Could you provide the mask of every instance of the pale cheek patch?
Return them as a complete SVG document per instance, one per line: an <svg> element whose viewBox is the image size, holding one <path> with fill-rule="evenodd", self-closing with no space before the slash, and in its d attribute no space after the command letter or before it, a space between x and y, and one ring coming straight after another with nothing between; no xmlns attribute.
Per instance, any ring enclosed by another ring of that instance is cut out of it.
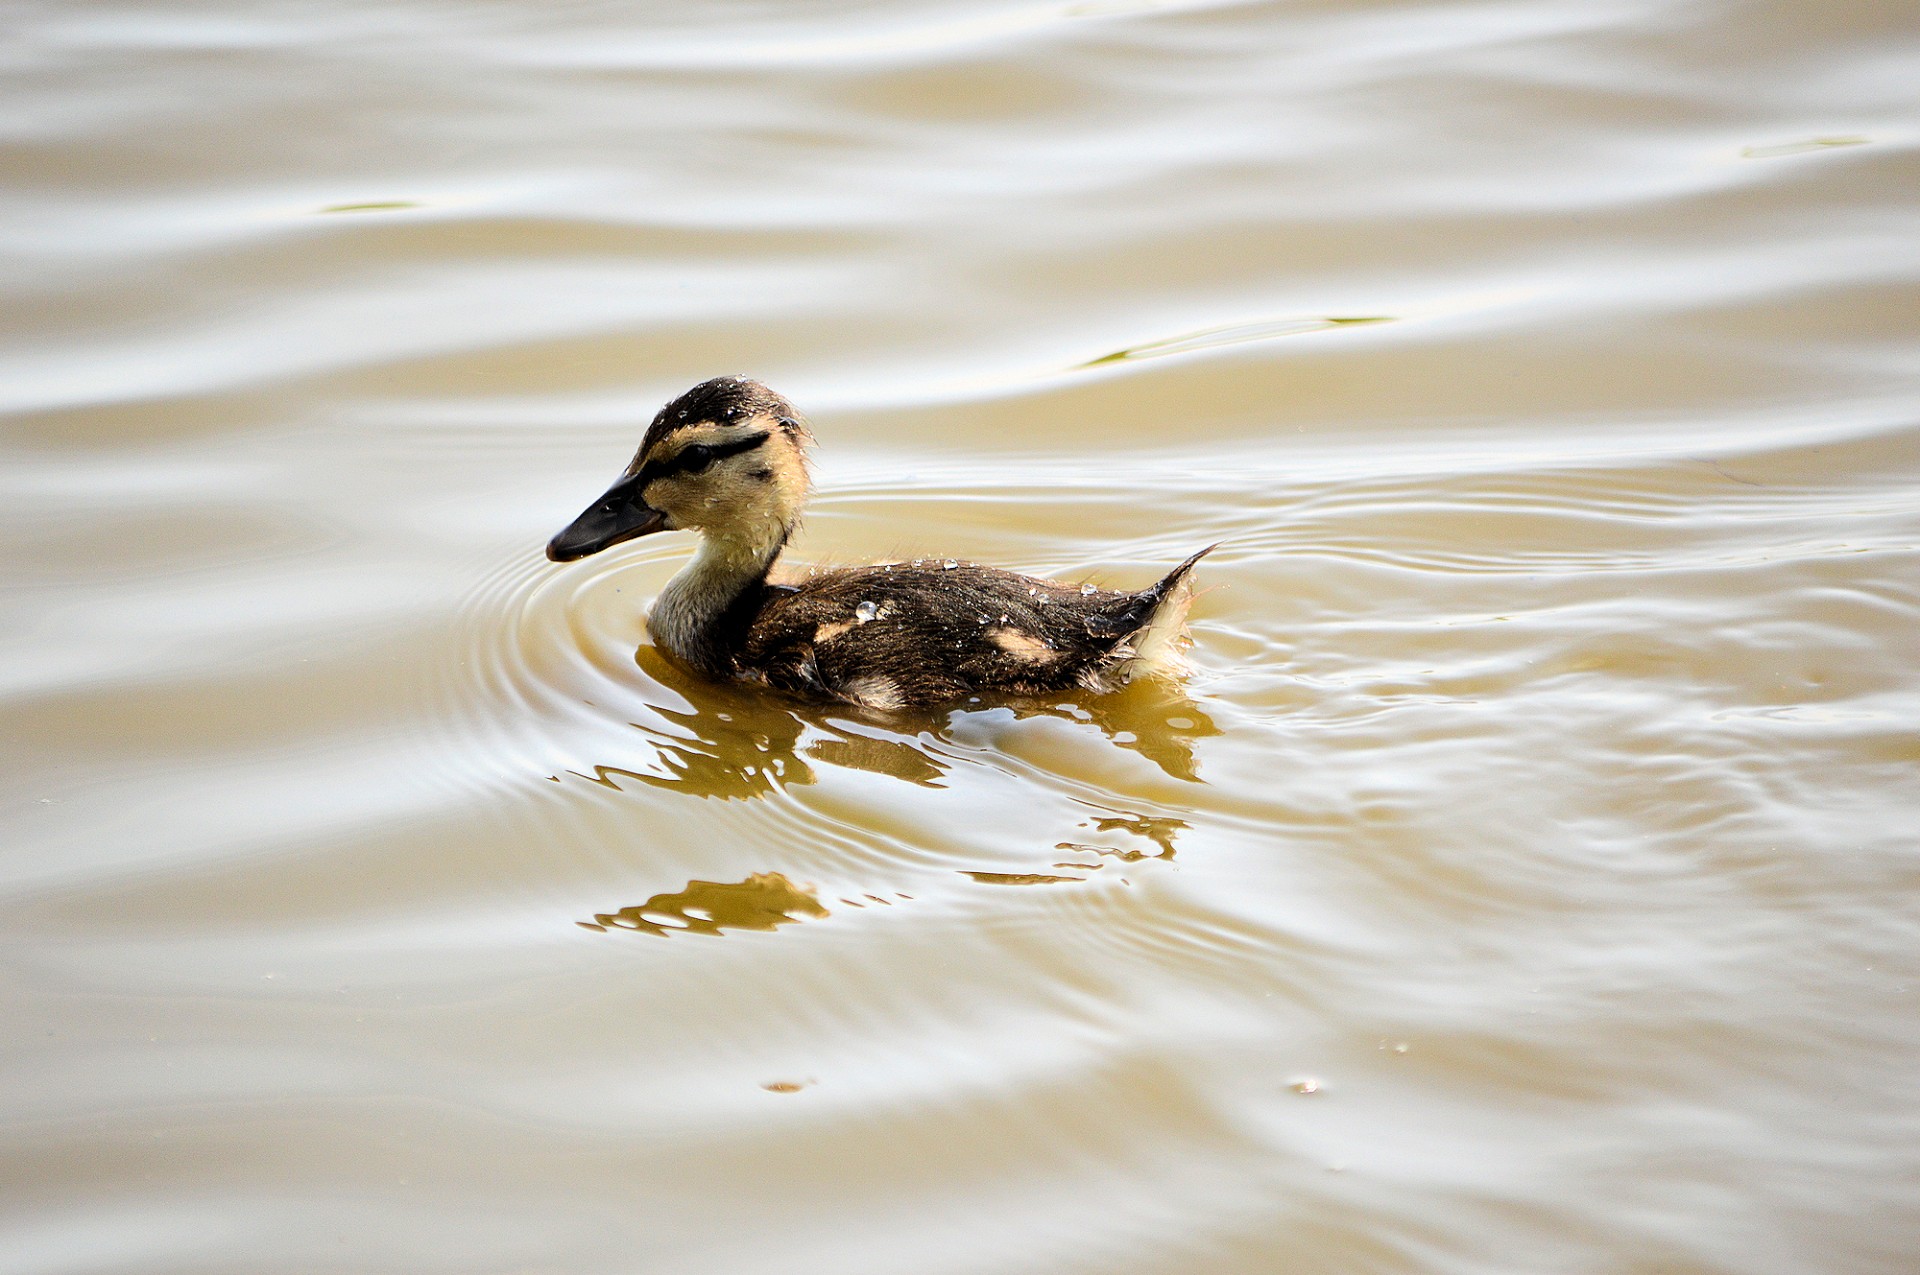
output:
<svg viewBox="0 0 1920 1275"><path fill-rule="evenodd" d="M855 622L851 621L840 622L820 625L816 630L813 641L817 644L823 644L836 638L855 627Z"/></svg>
<svg viewBox="0 0 1920 1275"><path fill-rule="evenodd" d="M1043 640L1009 627L998 627L988 631L987 637L1001 650L1013 658L1033 663L1046 663L1056 658L1059 654Z"/></svg>

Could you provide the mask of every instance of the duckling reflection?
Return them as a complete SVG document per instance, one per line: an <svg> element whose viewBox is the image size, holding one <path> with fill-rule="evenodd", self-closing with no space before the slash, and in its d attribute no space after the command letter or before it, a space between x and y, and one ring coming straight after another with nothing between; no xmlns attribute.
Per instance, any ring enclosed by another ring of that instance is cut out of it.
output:
<svg viewBox="0 0 1920 1275"><path fill-rule="evenodd" d="M686 703L685 709L654 701L653 715L672 729L641 722L632 723L652 747L654 769L605 764L572 773L617 790L627 780L702 797L746 799L817 781L815 763L864 771L927 787L940 787L952 764L937 747L950 739L951 710L896 711L874 721L879 733L862 727L860 710L808 703L748 684L714 682L694 675L649 644L635 651L636 664L653 683ZM1016 717L1053 716L1091 724L1119 746L1139 752L1173 777L1199 783L1192 743L1220 732L1205 712L1176 688L1145 681L1111 693L1062 692L1037 703L1006 703Z"/></svg>
<svg viewBox="0 0 1920 1275"><path fill-rule="evenodd" d="M603 932L617 928L665 937L674 932L717 935L728 929L770 931L805 917L824 917L831 915L815 896L777 872L753 874L741 882L725 883L691 880L683 891L653 895L645 903L595 915L592 921L577 922L582 928Z"/></svg>
<svg viewBox="0 0 1920 1275"><path fill-rule="evenodd" d="M1083 882L1088 878L1044 873L1008 873L970 870L963 870L961 874L981 884L1000 885L1041 885L1075 883Z"/></svg>
<svg viewBox="0 0 1920 1275"><path fill-rule="evenodd" d="M686 733L671 733L636 724L655 746L668 775L627 773L651 785L725 799L756 797L787 786L816 782L812 761L880 774L924 786L936 786L949 765L908 738L883 738L859 732L835 718L833 710L782 697L750 685L713 683L690 673L651 646L641 646L634 657L645 674L689 703L688 711L654 704L654 712Z"/></svg>
<svg viewBox="0 0 1920 1275"><path fill-rule="evenodd" d="M1127 812L1097 815L1079 825L1101 833L1122 833L1147 842L1154 850L1122 844L1117 845L1080 841L1063 841L1056 843L1053 850L1088 858L1057 860L1048 865L1050 869L1081 873L1097 872L1108 866L1104 858L1132 864L1147 860L1170 861L1175 857L1174 838L1190 826L1187 821L1169 816L1141 815ZM1067 876L1054 871L1018 872L963 870L961 874L985 885L1046 885L1083 882L1091 878L1085 875Z"/></svg>
<svg viewBox="0 0 1920 1275"><path fill-rule="evenodd" d="M1080 692L1050 696L1044 706L1013 706L1018 716L1039 715L1062 717L1091 724L1118 746L1139 753L1173 778L1200 784L1194 746L1197 740L1222 734L1210 716L1177 687L1161 683L1138 683L1104 695Z"/></svg>
<svg viewBox="0 0 1920 1275"><path fill-rule="evenodd" d="M1104 845L1095 843L1064 841L1056 844L1055 849L1112 858L1131 863L1149 859L1170 861L1175 858L1175 837L1190 826L1187 821L1169 816L1154 816L1129 814L1099 815L1083 824L1098 833L1122 832L1145 841L1157 848L1157 853L1138 847ZM1094 867L1098 864L1054 865L1057 866Z"/></svg>
<svg viewBox="0 0 1920 1275"><path fill-rule="evenodd" d="M773 698L744 685L708 682L683 670L651 646L641 646L635 660L649 679L688 703L683 711L655 701L652 712L677 730L669 731L642 723L633 723L655 748L657 763L666 773L622 772L644 783L693 795L730 800L763 796L787 786L815 782L814 771L798 749L808 723Z"/></svg>

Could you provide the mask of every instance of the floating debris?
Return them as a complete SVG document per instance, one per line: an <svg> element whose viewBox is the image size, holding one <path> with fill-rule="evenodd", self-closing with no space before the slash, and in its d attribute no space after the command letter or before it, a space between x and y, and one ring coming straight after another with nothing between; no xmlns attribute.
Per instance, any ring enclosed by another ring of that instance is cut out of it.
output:
<svg viewBox="0 0 1920 1275"><path fill-rule="evenodd" d="M1163 356L1228 345L1246 343L1342 327L1392 322L1395 316L1314 316L1270 320L1216 327L1181 336L1124 348L1079 365L1088 368L1119 362Z"/></svg>
<svg viewBox="0 0 1920 1275"><path fill-rule="evenodd" d="M1744 147L1740 153L1743 158L1755 159L1772 158L1815 152L1823 150L1868 144L1872 140L1864 136L1846 135L1814 138L1795 142L1761 146Z"/></svg>
<svg viewBox="0 0 1920 1275"><path fill-rule="evenodd" d="M319 212L324 214L343 213L358 213L396 211L417 208L423 206L415 201L393 200L338 204L320 208Z"/></svg>

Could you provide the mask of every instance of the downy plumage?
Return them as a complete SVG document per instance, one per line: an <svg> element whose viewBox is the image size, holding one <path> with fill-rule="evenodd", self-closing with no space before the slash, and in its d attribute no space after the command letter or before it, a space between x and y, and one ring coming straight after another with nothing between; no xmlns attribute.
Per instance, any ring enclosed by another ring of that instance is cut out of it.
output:
<svg viewBox="0 0 1920 1275"><path fill-rule="evenodd" d="M780 583L772 577L809 492L805 452L813 437L787 400L753 380L725 376L699 384L660 411L622 477L546 547L549 558L564 563L658 530L692 530L702 537L694 559L669 581L648 614L651 636L667 653L711 679L757 681L793 694L887 710L943 704L981 693L1031 695L1078 686L1102 691L1147 675L1178 674L1192 592L1188 573L1208 549L1195 554L1147 589L1135 592L1099 590L950 559L820 568Z"/></svg>

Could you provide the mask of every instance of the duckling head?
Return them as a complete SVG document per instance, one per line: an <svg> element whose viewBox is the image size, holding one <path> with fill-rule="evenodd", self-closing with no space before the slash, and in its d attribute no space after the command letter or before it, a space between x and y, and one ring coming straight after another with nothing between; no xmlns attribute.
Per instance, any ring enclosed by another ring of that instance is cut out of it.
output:
<svg viewBox="0 0 1920 1275"><path fill-rule="evenodd" d="M555 562L573 561L630 539L660 531L695 529L717 544L753 557L768 557L786 541L799 517L809 487L805 451L812 435L789 401L759 383L742 377L720 377L697 385L664 407L653 420L636 455L619 480L547 545L547 556Z"/></svg>

